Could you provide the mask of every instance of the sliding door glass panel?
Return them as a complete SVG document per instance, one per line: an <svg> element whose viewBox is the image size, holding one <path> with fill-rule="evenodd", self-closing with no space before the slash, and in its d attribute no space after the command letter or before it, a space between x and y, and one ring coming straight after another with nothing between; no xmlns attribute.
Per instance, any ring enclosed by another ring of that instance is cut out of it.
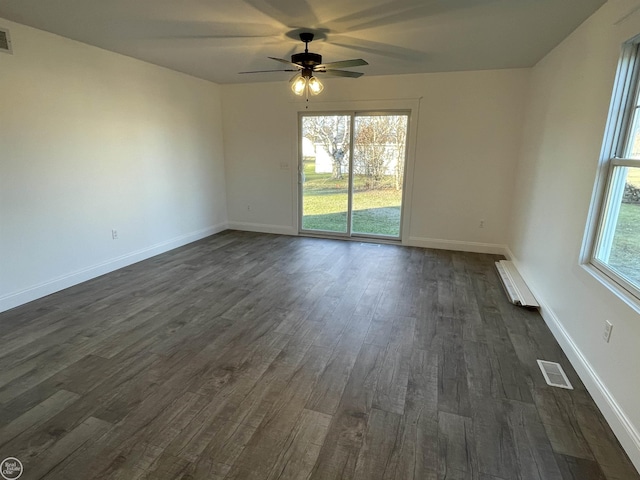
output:
<svg viewBox="0 0 640 480"><path fill-rule="evenodd" d="M386 115L356 115L354 123L353 167L352 228L352 233L364 235L400 237L403 186L408 120L408 115Z"/></svg>
<svg viewBox="0 0 640 480"><path fill-rule="evenodd" d="M303 116L301 124L302 152L301 192L302 196L302 230L309 230L345 234L349 233L348 221L349 203L349 164L351 116L347 115L318 115L316 116Z"/></svg>

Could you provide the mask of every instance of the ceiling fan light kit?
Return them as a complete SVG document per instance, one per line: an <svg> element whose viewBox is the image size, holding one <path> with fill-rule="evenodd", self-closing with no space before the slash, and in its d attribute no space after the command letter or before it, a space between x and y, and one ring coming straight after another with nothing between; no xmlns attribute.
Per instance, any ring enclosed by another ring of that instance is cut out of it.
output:
<svg viewBox="0 0 640 480"><path fill-rule="evenodd" d="M291 88L294 94L299 96L306 95L307 101L309 94L318 95L323 91L324 87L322 83L313 73L345 77L358 78L364 73L341 70L339 68L369 65L364 59L356 59L327 63L323 64L321 55L314 53L308 51L308 44L314 39L314 34L310 32L304 32L299 35L302 42L305 42L305 51L302 53L293 54L290 61L281 58L267 57L271 59L295 68L293 69L239 72L243 74L250 73L277 72L283 71L292 72L297 72L291 80Z"/></svg>
<svg viewBox="0 0 640 480"><path fill-rule="evenodd" d="M302 96L307 86L307 84L306 79L300 76L296 76L294 81L292 83L291 89L295 95Z"/></svg>
<svg viewBox="0 0 640 480"><path fill-rule="evenodd" d="M324 88L323 84L315 77L311 77L308 81L308 88L311 94L314 95L321 93Z"/></svg>
<svg viewBox="0 0 640 480"><path fill-rule="evenodd" d="M300 96L307 94L307 99L309 94L316 96L323 91L324 87L318 78L312 76L312 72L303 70L299 75L294 76L291 87L294 94Z"/></svg>

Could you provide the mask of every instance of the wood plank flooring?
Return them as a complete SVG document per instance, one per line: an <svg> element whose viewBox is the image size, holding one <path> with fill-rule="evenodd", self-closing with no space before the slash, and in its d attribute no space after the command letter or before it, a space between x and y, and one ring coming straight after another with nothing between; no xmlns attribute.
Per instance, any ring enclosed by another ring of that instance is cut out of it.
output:
<svg viewBox="0 0 640 480"><path fill-rule="evenodd" d="M640 478L538 313L514 307L507 302L494 271L495 256L351 242L228 231L0 314L0 458L16 457L25 465L24 479L319 480L631 480ZM561 362L576 390L568 391L547 387L537 367L536 358Z"/></svg>

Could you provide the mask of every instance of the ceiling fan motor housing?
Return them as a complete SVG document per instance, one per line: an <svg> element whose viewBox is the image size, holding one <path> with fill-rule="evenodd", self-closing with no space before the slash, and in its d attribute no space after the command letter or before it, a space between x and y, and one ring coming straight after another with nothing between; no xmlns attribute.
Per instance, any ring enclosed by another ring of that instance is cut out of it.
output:
<svg viewBox="0 0 640 480"><path fill-rule="evenodd" d="M322 64L322 56L318 54L307 52L302 53L298 53L291 56L291 62L300 65L304 68L312 68L318 65Z"/></svg>

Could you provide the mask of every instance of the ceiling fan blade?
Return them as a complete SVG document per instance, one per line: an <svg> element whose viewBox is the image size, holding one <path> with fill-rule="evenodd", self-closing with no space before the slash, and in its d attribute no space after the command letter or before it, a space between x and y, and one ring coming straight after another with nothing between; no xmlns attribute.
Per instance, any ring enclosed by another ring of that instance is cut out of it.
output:
<svg viewBox="0 0 640 480"><path fill-rule="evenodd" d="M248 71L238 72L238 74L248 74L259 73L278 72L298 72L298 70L288 69L284 69L286 70L268 70L252 71Z"/></svg>
<svg viewBox="0 0 640 480"><path fill-rule="evenodd" d="M362 59L353 59L341 61L331 62L319 65L316 66L316 69L321 69L330 70L348 67L352 67L368 65L368 62Z"/></svg>
<svg viewBox="0 0 640 480"><path fill-rule="evenodd" d="M273 57L267 57L269 58L276 61L292 66L296 67L296 68L300 69L303 67L299 65L291 62L291 61L279 58Z"/></svg>
<svg viewBox="0 0 640 480"><path fill-rule="evenodd" d="M332 76L347 77L357 78L365 74L361 72L356 72L341 70L329 70L323 71L321 70L316 73L324 73L324 74Z"/></svg>

